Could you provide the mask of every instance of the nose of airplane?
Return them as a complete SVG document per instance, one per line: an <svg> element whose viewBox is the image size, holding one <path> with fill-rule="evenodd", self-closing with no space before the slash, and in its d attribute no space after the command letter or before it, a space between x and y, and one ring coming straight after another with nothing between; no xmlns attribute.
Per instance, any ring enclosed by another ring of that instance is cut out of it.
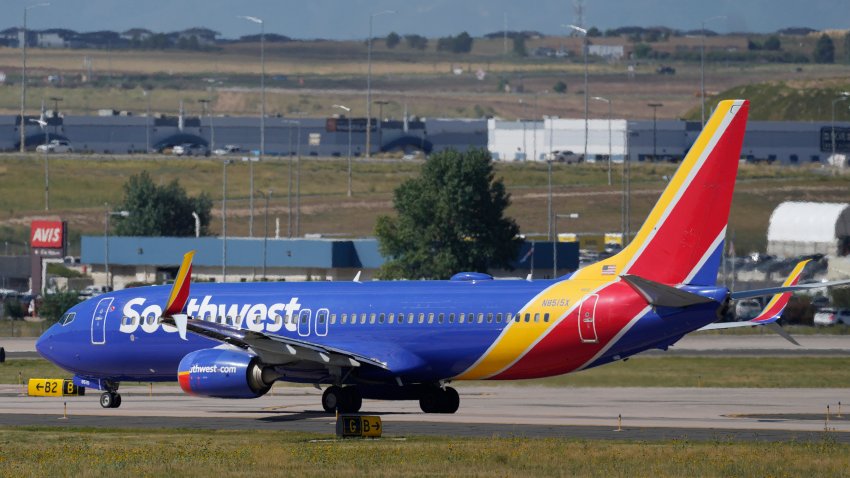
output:
<svg viewBox="0 0 850 478"><path fill-rule="evenodd" d="M54 333L54 328L57 326L53 325L38 338L35 344L36 351L43 357L46 359L53 361L52 356L52 348L53 350L52 341L53 343L52 337Z"/></svg>

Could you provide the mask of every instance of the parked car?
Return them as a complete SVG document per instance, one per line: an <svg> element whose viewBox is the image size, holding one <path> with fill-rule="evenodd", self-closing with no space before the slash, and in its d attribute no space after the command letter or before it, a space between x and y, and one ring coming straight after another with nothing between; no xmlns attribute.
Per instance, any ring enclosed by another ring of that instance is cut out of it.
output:
<svg viewBox="0 0 850 478"><path fill-rule="evenodd" d="M73 152L73 148L67 140L55 139L48 142L50 143L39 145L35 148L37 152L57 153L69 153Z"/></svg>
<svg viewBox="0 0 850 478"><path fill-rule="evenodd" d="M552 161L561 162L569 164L579 163L583 161L582 156L575 153L571 151L564 151L554 150L549 156L548 160Z"/></svg>
<svg viewBox="0 0 850 478"><path fill-rule="evenodd" d="M106 286L89 285L79 292L78 297L83 300L91 297L95 297L111 291L113 290L110 287Z"/></svg>
<svg viewBox="0 0 850 478"><path fill-rule="evenodd" d="M751 299L749 300L741 300L736 303L735 308L735 320L740 321L750 320L758 315L762 308L761 303L757 300Z"/></svg>
<svg viewBox="0 0 850 478"><path fill-rule="evenodd" d="M220 156L240 153L242 151L239 145L226 144L223 148L216 148L213 152L214 155Z"/></svg>
<svg viewBox="0 0 850 478"><path fill-rule="evenodd" d="M821 308L814 316L814 325L825 326L837 325L838 324L850 325L850 309Z"/></svg>
<svg viewBox="0 0 850 478"><path fill-rule="evenodd" d="M675 75L676 73L676 69L672 67L664 65L662 65L656 69L657 74L666 75Z"/></svg>
<svg viewBox="0 0 850 478"><path fill-rule="evenodd" d="M174 146L172 150L172 154L179 156L209 156L209 150L205 145L199 144L187 143Z"/></svg>

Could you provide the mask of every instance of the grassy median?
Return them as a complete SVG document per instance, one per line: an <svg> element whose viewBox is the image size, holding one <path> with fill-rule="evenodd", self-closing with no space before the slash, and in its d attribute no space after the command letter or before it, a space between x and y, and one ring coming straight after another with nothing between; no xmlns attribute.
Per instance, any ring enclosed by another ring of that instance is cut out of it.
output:
<svg viewBox="0 0 850 478"><path fill-rule="evenodd" d="M837 443L827 436L814 442L761 444L722 441L693 443L684 441L640 442L561 439L424 437L407 439L355 440L336 441L327 436L288 432L246 431L121 431L0 428L0 476L288 476L659 476L845 476L850 462L850 446Z"/></svg>

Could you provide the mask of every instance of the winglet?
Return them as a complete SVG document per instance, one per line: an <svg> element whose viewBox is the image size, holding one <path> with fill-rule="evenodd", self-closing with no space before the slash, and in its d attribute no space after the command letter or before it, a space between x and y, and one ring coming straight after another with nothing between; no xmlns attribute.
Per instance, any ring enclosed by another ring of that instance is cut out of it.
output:
<svg viewBox="0 0 850 478"><path fill-rule="evenodd" d="M183 261L173 284L171 292L163 314L165 317L177 315L182 311L188 299L190 289L192 266L192 261L195 251L189 251L184 256Z"/></svg>
<svg viewBox="0 0 850 478"><path fill-rule="evenodd" d="M765 324L774 322L778 320L789 301L792 292L775 293L764 308L751 322L758 324ZM796 265L783 284L783 287L793 286L796 285L805 266L811 260L803 260Z"/></svg>

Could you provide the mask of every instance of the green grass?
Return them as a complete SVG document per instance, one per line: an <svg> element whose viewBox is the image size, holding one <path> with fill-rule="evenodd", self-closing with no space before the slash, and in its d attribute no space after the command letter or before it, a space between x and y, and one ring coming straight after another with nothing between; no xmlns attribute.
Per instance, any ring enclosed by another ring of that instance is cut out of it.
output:
<svg viewBox="0 0 850 478"><path fill-rule="evenodd" d="M740 387L765 388L845 388L850 386L850 357L722 357L638 356L624 362L617 362L577 373L542 379L501 382L491 381L458 382L458 386L471 385L496 385L519 386L539 385L557 387L713 387L732 388ZM20 375L25 382L30 378L71 378L70 374L42 359L8 360L0 365L0 384L18 384Z"/></svg>
<svg viewBox="0 0 850 478"><path fill-rule="evenodd" d="M123 197L122 187L128 176L147 170L158 184L178 178L191 196L206 191L213 198L216 211L221 199L221 163L213 159L188 159L136 157L120 158L80 156L70 157L57 156L50 160L52 214L69 219L71 253L79 254L79 234L102 234L104 204L118 205ZM353 199L346 198L346 163L344 159L322 160L304 159L301 170L302 212L300 233L347 234L353 236L372 236L376 217L381 214L392 214L392 192L402 181L419 173L421 162L382 161L371 163L355 161L353 173ZM741 167L728 229L735 234L736 249L742 252L764 250L768 218L778 204L789 199L845 202L850 185L850 175L825 176L817 169L760 165ZM556 165L553 172L555 213L578 212L581 218L559 226L559 231L600 232L619 231L621 222L620 173L616 170L612 187L607 186L605 165L600 164ZM23 252L30 217L43 215L43 163L41 155L0 155L0 237L0 241L9 241L12 252ZM503 178L513 200L507 214L516 219L523 233L546 233L547 167L539 164L500 164L496 165L496 175ZM671 175L677 166L666 164L637 164L632 170L632 229L636 230L654 204L665 184L663 177ZM288 162L279 158L255 165L255 189L274 190L270 206L270 218L279 218L285 236L287 220ZM248 168L238 163L228 168L228 227L232 234L248 235ZM221 228L220 215L214 213L210 229L215 234ZM257 197L255 215L262 217L264 204Z"/></svg>
<svg viewBox="0 0 850 478"><path fill-rule="evenodd" d="M805 443L788 442L772 443L765 453L765 445L753 442L698 442L674 441L640 442L566 439L420 437L403 440L324 440L331 436L283 431L135 431L38 428L3 428L0 434L0 476L199 476L482 476L690 476L845 476L850 460L850 447L829 438Z"/></svg>
<svg viewBox="0 0 850 478"><path fill-rule="evenodd" d="M769 121L832 121L832 101L839 97L840 93L850 89L850 81L835 80L822 82L818 81L773 81L747 84L733 87L716 95L717 99L734 98L745 98L751 101L749 116L750 120ZM839 102L835 109L835 121L850 121L850 114L845 103ZM698 107L688 112L686 117L691 120L700 120L700 111Z"/></svg>

